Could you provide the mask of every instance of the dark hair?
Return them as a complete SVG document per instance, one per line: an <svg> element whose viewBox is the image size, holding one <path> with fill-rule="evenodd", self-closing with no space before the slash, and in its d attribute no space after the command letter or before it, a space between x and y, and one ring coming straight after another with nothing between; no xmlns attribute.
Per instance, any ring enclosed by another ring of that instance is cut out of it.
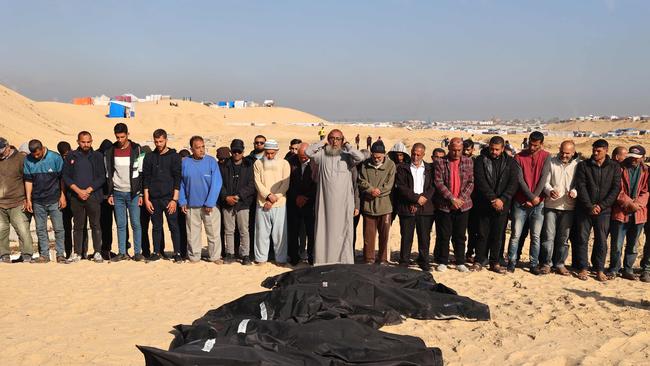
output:
<svg viewBox="0 0 650 366"><path fill-rule="evenodd" d="M179 151L179 154L181 158L184 158L190 156L190 154L189 150L185 149L183 149Z"/></svg>
<svg viewBox="0 0 650 366"><path fill-rule="evenodd" d="M529 142L544 142L544 135L542 132L538 131L533 131L529 136Z"/></svg>
<svg viewBox="0 0 650 366"><path fill-rule="evenodd" d="M72 150L71 145L66 141L60 141L57 145L57 149L58 153L62 156Z"/></svg>
<svg viewBox="0 0 650 366"><path fill-rule="evenodd" d="M505 143L504 139L500 136L494 136L489 140L489 144L492 145L505 145Z"/></svg>
<svg viewBox="0 0 650 366"><path fill-rule="evenodd" d="M34 139L33 139L29 141L28 146L30 152L33 153L42 149L43 147L43 146L40 140Z"/></svg>
<svg viewBox="0 0 650 366"><path fill-rule="evenodd" d="M167 134L165 130L163 129L156 129L153 133L153 137L154 139L162 137L166 139L167 139Z"/></svg>
<svg viewBox="0 0 650 366"><path fill-rule="evenodd" d="M193 136L192 136L189 141L189 146L191 147L193 146L193 142L198 141L204 141L202 137L197 135Z"/></svg>
<svg viewBox="0 0 650 366"><path fill-rule="evenodd" d="M592 148L606 148L606 150L609 146L608 142L604 139L599 139L593 142L595 143L592 144Z"/></svg>
<svg viewBox="0 0 650 366"><path fill-rule="evenodd" d="M290 141L290 145L301 144L302 142L302 140L300 139L293 139Z"/></svg>
<svg viewBox="0 0 650 366"><path fill-rule="evenodd" d="M150 146L148 145L142 145L141 147L142 151L146 154L152 152L152 150Z"/></svg>
<svg viewBox="0 0 650 366"><path fill-rule="evenodd" d="M613 157L619 155L621 152L621 150L626 149L624 146L618 146L612 151L612 155Z"/></svg>
<svg viewBox="0 0 650 366"><path fill-rule="evenodd" d="M468 139L463 141L463 148L465 149L469 148L473 148L474 146L474 142L470 139Z"/></svg>
<svg viewBox="0 0 650 366"><path fill-rule="evenodd" d="M113 146L113 144L110 140L106 139L104 139L101 143L98 149L98 151L104 154Z"/></svg>
<svg viewBox="0 0 650 366"><path fill-rule="evenodd" d="M79 139L83 136L90 136L92 139L92 136L90 132L84 130L84 131L79 132L78 135L77 140L81 140Z"/></svg>
<svg viewBox="0 0 650 366"><path fill-rule="evenodd" d="M128 128L126 124L121 122L119 123L117 123L114 127L114 132L115 134L119 133L123 133L128 134Z"/></svg>
<svg viewBox="0 0 650 366"><path fill-rule="evenodd" d="M442 148L435 148L432 153L433 154L439 153L446 154L446 151Z"/></svg>
<svg viewBox="0 0 650 366"><path fill-rule="evenodd" d="M266 137L262 135L256 135L254 138L254 140L259 138L263 138L266 142Z"/></svg>

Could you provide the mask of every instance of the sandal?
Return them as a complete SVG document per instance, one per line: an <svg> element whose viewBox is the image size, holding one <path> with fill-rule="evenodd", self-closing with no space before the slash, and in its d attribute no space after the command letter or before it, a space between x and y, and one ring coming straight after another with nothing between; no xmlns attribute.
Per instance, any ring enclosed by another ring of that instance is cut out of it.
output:
<svg viewBox="0 0 650 366"><path fill-rule="evenodd" d="M580 280L584 281L588 280L588 274L587 270L584 270L584 269L577 273L577 278Z"/></svg>

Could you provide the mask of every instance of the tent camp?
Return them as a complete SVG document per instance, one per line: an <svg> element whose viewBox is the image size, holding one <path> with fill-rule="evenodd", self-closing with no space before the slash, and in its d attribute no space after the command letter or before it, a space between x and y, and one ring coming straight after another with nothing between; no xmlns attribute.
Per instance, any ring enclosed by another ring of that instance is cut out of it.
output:
<svg viewBox="0 0 650 366"><path fill-rule="evenodd" d="M127 118L135 116L135 112L132 103L119 101L111 101L109 104L109 114L106 116L109 118Z"/></svg>
<svg viewBox="0 0 650 366"><path fill-rule="evenodd" d="M93 99L90 97L81 97L77 98L73 98L73 104L78 105L92 105L93 103Z"/></svg>

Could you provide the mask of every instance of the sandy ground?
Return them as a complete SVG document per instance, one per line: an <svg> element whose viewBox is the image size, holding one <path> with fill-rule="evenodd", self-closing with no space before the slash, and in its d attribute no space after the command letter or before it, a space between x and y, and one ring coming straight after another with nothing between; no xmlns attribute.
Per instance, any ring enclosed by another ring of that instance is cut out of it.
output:
<svg viewBox="0 0 650 366"><path fill-rule="evenodd" d="M0 265L0 276L4 285L0 291L0 321L3 325L0 340L0 365L143 365L143 357L134 345L148 345L166 349L172 340L171 327L182 322L188 324L208 311L245 294L265 290L259 285L263 279L286 270L272 265L254 266L175 263L164 261L146 263L126 262L98 264L85 261L64 266L56 263ZM619 279L601 284L593 279L585 282L553 274L538 278L521 269L514 274L500 275L486 271L464 274L451 270L443 273L434 272L434 278L464 295L490 305L492 320L484 322L406 320L403 324L382 328L387 331L421 337L430 346L441 347L446 364L453 365L515 364L522 365L650 365L650 284ZM391 251L399 250L399 229L396 221L391 230ZM527 244L522 261L527 261Z"/></svg>
<svg viewBox="0 0 650 366"><path fill-rule="evenodd" d="M248 293L262 290L259 284L266 277L286 270L272 265L248 267L239 265L181 264L161 261L147 264L131 262L97 264L86 262L69 265L45 264L0 265L0 325L0 365L143 365L143 358L134 345L139 344L167 348L173 336L169 332L175 324L189 323L210 309ZM539 365L650 365L650 285L620 279L601 284L592 279L586 282L555 275L537 278L522 269L513 274L503 276L487 272L463 274L453 271L434 274L435 278L461 293L490 305L493 319L487 322L439 321L408 321L385 330L422 337L428 345L442 348L445 360L449 365L522 364ZM207 138L208 153L213 154L218 146L228 144L233 137L243 138L249 150L254 136L259 133L279 140L283 156L289 140L295 137L316 141L318 127L295 124L325 122L318 117L288 108L257 108L246 110L215 110L196 103L180 102L178 107L154 103L137 105L137 118L127 120L133 140L147 143L154 129L161 127L170 131L170 147L183 148L191 135L200 134ZM34 102L0 86L0 133L16 145L33 138L39 138L52 149L61 138L74 144L78 130L87 129L93 133L96 147L104 137L112 140L112 126L120 120L104 118L106 107L74 106L69 104ZM403 129L341 126L349 141L359 132L364 148L366 135L381 136L388 148L401 139L409 147L415 142L425 142L429 154L442 138L454 134L434 130L410 131ZM390 242L392 251L399 250L399 226L393 225ZM612 144L648 143L642 137L611 140ZM545 145L549 151L556 152L561 137L549 137ZM579 150L588 154L591 140L577 139ZM524 136L507 136L517 145ZM484 140L490 136L473 136Z"/></svg>

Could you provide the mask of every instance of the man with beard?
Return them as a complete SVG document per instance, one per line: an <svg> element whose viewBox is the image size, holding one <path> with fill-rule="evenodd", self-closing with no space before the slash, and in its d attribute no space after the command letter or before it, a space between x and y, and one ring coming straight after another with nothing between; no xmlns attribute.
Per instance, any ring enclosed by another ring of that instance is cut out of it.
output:
<svg viewBox="0 0 650 366"><path fill-rule="evenodd" d="M578 204L576 210L576 218L579 236L577 250L576 269L580 280L588 280L588 242L593 227L594 241L591 260L598 281L603 282L608 280L604 270L607 253L607 237L609 233L612 208L621 190L621 165L608 157L608 142L602 138L592 144L592 158L580 162L576 169L575 180Z"/></svg>
<svg viewBox="0 0 650 366"><path fill-rule="evenodd" d="M371 158L365 161L361 168L358 183L360 192L364 193L362 204L364 235L364 260L366 264L376 263L382 265L387 265L389 256L388 243L390 228L392 222L391 217L393 210L391 199L391 193L395 178L395 163L390 159L386 159L386 151L383 142L377 141L371 146ZM375 237L379 234L379 249L377 257L375 257Z"/></svg>
<svg viewBox="0 0 650 366"><path fill-rule="evenodd" d="M314 230L314 204L316 193L316 184L313 179L312 175L313 167L311 161L304 151L310 146L306 143L301 143L298 148L296 157L298 161L299 165L291 167L290 185L287 194L288 230L288 253L292 266L301 262L301 255L306 249L308 263L313 264ZM305 233L302 239L302 235L303 228Z"/></svg>
<svg viewBox="0 0 650 366"><path fill-rule="evenodd" d="M78 134L78 149L69 153L65 161L63 175L63 179L66 185L71 192L71 206L73 214L73 232L75 252L78 256L83 256L82 249L84 237L84 230L86 226L86 220L89 219L91 228L94 251L93 260L97 263L104 262L101 254L102 244L102 237L100 223L100 205L103 198L102 187L106 180L106 173L103 155L92 149L92 136L88 131L83 131Z"/></svg>
<svg viewBox="0 0 650 366"><path fill-rule="evenodd" d="M505 153L505 143L502 137L496 135L490 139L489 146L481 151L481 155L475 160L474 171L475 186L477 191L475 205L479 217L478 226L478 239L476 249L476 257L473 270L477 271L489 263L491 271L502 274L506 272L499 264L504 231L507 223L508 213L511 201L518 187L518 180L519 168L515 160Z"/></svg>
<svg viewBox="0 0 650 366"><path fill-rule="evenodd" d="M268 140L265 144L264 158L256 161L253 167L255 183L258 193L257 198L255 256L255 260L258 264L267 262L271 238L273 242L276 264L283 265L287 263L287 247L286 194L289 187L290 171L289 162L276 156L279 149L278 143L274 140Z"/></svg>
<svg viewBox="0 0 650 366"><path fill-rule="evenodd" d="M626 241L623 259L623 266L622 277L629 280L638 280L633 272L633 265L637 256L637 243L647 218L648 190L648 167L644 164L645 148L639 145L630 147L626 158L621 165L621 190L612 209L610 266L608 276L611 280L617 276L621 266L621 257L624 241Z"/></svg>
<svg viewBox="0 0 650 366"><path fill-rule="evenodd" d="M474 189L473 160L462 155L463 147L462 138L456 137L451 139L448 145L448 155L434 162L434 184L436 188L435 202L436 208L436 243L434 253L434 259L438 264L437 271L446 271L449 257L449 241L452 240L456 262L456 269L460 272L470 272L465 265L465 234L468 223L469 211L473 206L471 195Z"/></svg>
<svg viewBox="0 0 650 366"><path fill-rule="evenodd" d="M222 185L222 179L216 159L206 154L204 139L200 136L193 136L190 140L192 155L182 160L182 170L179 197L179 203L182 211L186 216L186 224L188 239L187 249L188 257L191 263L196 263L200 261L202 248L201 233L203 224L205 228L208 244L208 260L216 264L221 264L220 214L217 204L218 198Z"/></svg>
<svg viewBox="0 0 650 366"><path fill-rule="evenodd" d="M163 232L163 214L165 215L171 236L174 251L173 260L178 263L182 262L180 246L180 233L178 221L178 204L181 175L181 159L174 149L167 147L167 132L162 129L156 129L152 135L156 149L146 155L143 164L143 174L144 204L146 209L151 215L153 230L152 238L154 251L149 258L151 262L159 259L162 252Z"/></svg>
<svg viewBox="0 0 650 366"><path fill-rule="evenodd" d="M250 215L249 211L251 205L255 200L256 191L254 179L253 166L249 159L244 159L244 142L239 139L233 139L230 145L232 156L220 167L223 183L220 198L224 227L225 251L224 263L228 264L234 262L235 244L235 229L239 229L239 252L242 265L252 265L249 255L250 251L249 221Z"/></svg>
<svg viewBox="0 0 650 366"><path fill-rule="evenodd" d="M556 156L547 159L540 184L543 184L546 197L544 211L544 221L541 236L541 242L540 263L544 269L543 273L549 272L552 266L557 274L567 276L571 274L565 267L565 262L568 255L569 246L568 242L574 219L574 212L577 194L574 182L575 171L578 163L575 153L575 145L573 141L568 140L561 143L559 151Z"/></svg>
<svg viewBox="0 0 650 366"><path fill-rule="evenodd" d="M262 135L257 135L254 139L254 147L253 149L247 158L248 159L250 159L250 162L253 163L257 160L263 159L264 155L264 145L266 141L266 137Z"/></svg>
<svg viewBox="0 0 650 366"><path fill-rule="evenodd" d="M364 158L362 153L345 141L342 131L335 129L329 133L326 141L313 144L306 150L306 155L316 163L318 169L315 175L317 180L315 240L314 259L315 264L354 263L354 249L352 243L353 237L354 191L351 172Z"/></svg>

